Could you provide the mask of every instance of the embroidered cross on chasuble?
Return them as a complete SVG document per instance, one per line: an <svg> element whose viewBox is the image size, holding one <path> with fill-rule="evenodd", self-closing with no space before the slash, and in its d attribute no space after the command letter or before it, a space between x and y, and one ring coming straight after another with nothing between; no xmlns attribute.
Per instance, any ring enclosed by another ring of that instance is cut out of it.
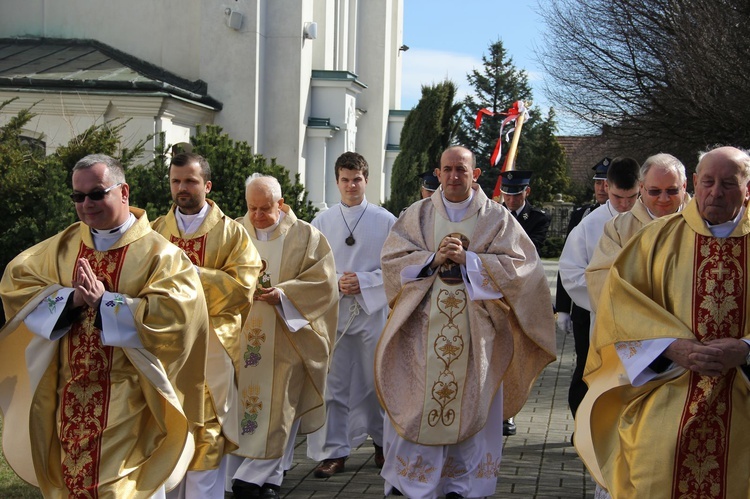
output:
<svg viewBox="0 0 750 499"><path fill-rule="evenodd" d="M239 387L242 410L238 454L248 457L259 458L266 458L270 447L279 447L272 442L273 425L278 422L271 418L281 416L272 414L272 408L277 316L275 306L261 301L254 301L248 318L243 328L240 343L243 354L242 367L239 374ZM262 266L258 281L258 287L268 288L278 284L286 234L267 241L253 240L262 258Z"/></svg>
<svg viewBox="0 0 750 499"><path fill-rule="evenodd" d="M738 382L736 370L732 369L728 374L720 377L701 376L693 371L690 375L688 393L682 413L675 460L672 497L726 498L726 492L729 451L729 433L733 383ZM693 314L693 331L699 341L703 342L720 338L742 338L745 330L745 318L744 311L747 300L747 291L745 287L747 254L746 238L714 238L696 235L696 247L694 267Z"/></svg>
<svg viewBox="0 0 750 499"><path fill-rule="evenodd" d="M63 479L72 497L96 497L103 454L103 441L107 428L112 394L110 377L116 349L101 343L101 330L95 326L97 310L86 307L81 319L75 322L61 344L60 354L61 366L65 366L64 376L61 380L60 401L58 420L63 453L62 468ZM118 290L120 275L128 246L111 251L101 252L88 247L82 243L77 257L87 259L98 279L102 280L107 291ZM118 303L103 304L102 306L124 306ZM104 456L108 461L116 456ZM122 353L117 357L122 360Z"/></svg>

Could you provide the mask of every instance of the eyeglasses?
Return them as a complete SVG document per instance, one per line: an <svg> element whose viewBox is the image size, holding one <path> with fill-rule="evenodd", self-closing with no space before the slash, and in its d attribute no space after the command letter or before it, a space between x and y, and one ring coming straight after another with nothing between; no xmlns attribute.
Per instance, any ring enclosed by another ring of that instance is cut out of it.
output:
<svg viewBox="0 0 750 499"><path fill-rule="evenodd" d="M117 183L103 190L94 190L88 193L73 192L70 196L71 200L75 203L80 203L84 202L86 197L87 197L93 201L101 201L106 196L108 192L117 187L122 185L122 183Z"/></svg>
<svg viewBox="0 0 750 499"><path fill-rule="evenodd" d="M680 190L679 188L669 188L664 190L660 189L647 189L646 191L649 196L656 197L660 196L662 192L666 192L670 196L675 196L679 194Z"/></svg>

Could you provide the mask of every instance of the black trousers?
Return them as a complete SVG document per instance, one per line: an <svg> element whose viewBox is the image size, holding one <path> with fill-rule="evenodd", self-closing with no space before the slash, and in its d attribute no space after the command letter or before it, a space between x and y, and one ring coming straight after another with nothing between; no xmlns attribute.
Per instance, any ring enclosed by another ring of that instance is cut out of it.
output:
<svg viewBox="0 0 750 499"><path fill-rule="evenodd" d="M583 376L590 342L589 334L590 324L590 312L580 307L573 305L571 313L571 318L573 325L573 333L575 346L576 360L575 368L571 379L571 383L568 394L569 407L574 418L576 414L577 409L589 388L583 380Z"/></svg>

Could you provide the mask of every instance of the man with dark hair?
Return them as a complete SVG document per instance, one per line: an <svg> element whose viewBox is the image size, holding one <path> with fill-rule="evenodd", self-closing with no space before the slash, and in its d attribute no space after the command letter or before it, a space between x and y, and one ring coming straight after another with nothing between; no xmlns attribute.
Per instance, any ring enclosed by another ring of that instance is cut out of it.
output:
<svg viewBox="0 0 750 499"><path fill-rule="evenodd" d="M185 254L151 229L144 211L129 206L129 188L120 162L106 155L89 155L77 162L73 169L71 198L81 221L18 255L6 268L0 287L0 294L9 319L0 333L0 402L4 418L3 449L8 462L23 479L40 487L43 497L113 497L144 498L161 497L182 479L193 449L190 430L203 424L203 399L208 319L204 294L197 274Z"/></svg>
<svg viewBox="0 0 750 499"><path fill-rule="evenodd" d="M261 263L260 258L247 233L241 225L225 215L216 203L206 198L212 187L210 166L202 156L192 153L181 153L173 157L169 170L169 183L174 204L168 213L152 222L153 229L183 250L198 271L206 299L210 321L208 358L204 399L206 420L204 425L194 430L196 451L185 479L178 489L169 494L171 498L224 498L225 456L237 448L238 434L235 411L239 408L229 403L237 399L236 377L240 367L239 334L250 309Z"/></svg>
<svg viewBox="0 0 750 499"><path fill-rule="evenodd" d="M750 363L750 330L747 323L750 285L750 211L750 155L735 147L720 147L701 155L693 180L696 195L680 213L652 221L632 238L615 260L601 294L585 377L591 388L582 403L576 423L576 449L595 478L615 499L636 496L660 499L680 497L743 498L748 496L748 467L750 463L750 404L748 370Z"/></svg>
<svg viewBox="0 0 750 499"><path fill-rule="evenodd" d="M591 314L591 306L585 278L585 272L604 229L606 222L618 214L629 211L637 201L638 189L639 165L633 158L619 157L611 161L607 174L606 187L608 198L607 202L582 220L571 232L566 241L559 262L559 273L562 284L574 303ZM571 411L574 415L587 389L586 385L583 381L583 372L588 351L590 329L584 330L574 328L574 339L576 350L576 367L572 376L569 392L569 402ZM589 321L593 322L593 316Z"/></svg>
<svg viewBox="0 0 750 499"><path fill-rule="evenodd" d="M536 376L555 356L554 322L548 283L534 245L508 210L488 198L474 183L480 174L473 152L462 146L452 146L443 152L437 173L442 187L430 198L413 203L395 224L382 251L384 283L393 310L377 349L375 368L378 394L388 414L385 432L385 464L381 474L386 479L385 493L416 498L438 498L486 497L495 493L502 451L502 418L516 414L524 404Z"/></svg>
<svg viewBox="0 0 750 499"><path fill-rule="evenodd" d="M354 152L345 152L335 162L336 182L341 195L341 202L316 216L312 223L327 239L333 251L340 295L336 345L327 379L326 406L327 411L326 424L318 431L308 435L308 457L322 462L313 470L317 478L326 478L345 470L345 461L352 448L356 448L369 434L375 447L375 465L383 467L383 412L375 392L373 366L375 349L387 317L388 307L383 287L380 254L384 242L395 220L394 216L381 207L368 203L365 194L369 169L365 158Z"/></svg>

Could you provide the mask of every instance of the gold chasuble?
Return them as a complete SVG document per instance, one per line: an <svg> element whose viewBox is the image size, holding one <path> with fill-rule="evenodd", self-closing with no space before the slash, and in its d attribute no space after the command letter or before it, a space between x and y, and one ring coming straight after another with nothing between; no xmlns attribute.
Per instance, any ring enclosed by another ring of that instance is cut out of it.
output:
<svg viewBox="0 0 750 499"><path fill-rule="evenodd" d="M324 391L326 377L338 320L338 290L333 254L324 236L308 223L298 220L288 205L281 205L285 215L266 241L260 241L247 215L240 220L248 231L262 258L262 270L258 282L258 288L278 287L307 324L292 332L280 315L281 304L275 306L256 300L242 331L240 342L243 353L239 372L240 414L241 419L238 455L259 459L282 458L294 421L301 418L299 433L310 433L321 427L325 421Z"/></svg>
<svg viewBox="0 0 750 499"><path fill-rule="evenodd" d="M242 355L239 343L240 330L249 312L260 266L260 258L249 237L241 225L226 216L214 202L205 200L211 207L199 228L192 234L181 234L175 215L176 206L172 206L168 214L153 221L152 227L181 249L200 270L199 274L207 302L210 325L206 379L205 405L206 419L205 425L195 431L196 451L189 470L217 469L223 456L237 448L238 434L238 423L234 411L237 401L236 379Z"/></svg>
<svg viewBox="0 0 750 499"><path fill-rule="evenodd" d="M23 479L40 487L44 497L148 498L165 483L171 487L181 479L194 448L189 428L202 424L207 317L203 293L193 266L181 252L151 230L144 211L130 208L137 220L108 251L95 251L90 228L81 222L19 254L7 267L0 286L0 293L8 320L0 332L0 402L4 417L3 447L8 462ZM58 291L71 287L77 258L85 258L113 298L102 301L99 311L85 306L58 340L52 341L30 333L23 321L43 302L52 314L65 304ZM143 348L124 348L104 345L97 315L106 308L115 315L131 313Z"/></svg>
<svg viewBox="0 0 750 499"><path fill-rule="evenodd" d="M484 427L493 399L502 382L505 417L514 415L521 409L539 372L555 358L555 330L548 284L533 243L505 208L491 200L479 189L475 192L464 218L458 223L450 222L439 189L431 198L414 203L397 220L383 248L382 265L385 288L392 310L376 350L375 377L378 395L396 431L404 439L424 445L450 445L464 441ZM469 300L458 265L445 265L430 276L401 285L401 270L409 265L425 266L441 239L449 233L459 234L467 249L477 254L482 263L484 282L479 285L503 293L501 300Z"/></svg>
<svg viewBox="0 0 750 499"><path fill-rule="evenodd" d="M630 356L639 348L642 341L663 338L681 338L703 342L721 338L750 338L747 320L750 255L748 244L750 220L747 208L739 224L728 238L714 238L703 222L693 199L682 213L654 221L630 241L616 260L602 292L585 378L591 388L578 412L575 441L577 449L594 476L614 497L683 498L737 498L749 496L748 473L750 466L750 383L740 368L719 377L708 377L680 368L673 369L640 387L633 387L629 382L617 352Z"/></svg>

